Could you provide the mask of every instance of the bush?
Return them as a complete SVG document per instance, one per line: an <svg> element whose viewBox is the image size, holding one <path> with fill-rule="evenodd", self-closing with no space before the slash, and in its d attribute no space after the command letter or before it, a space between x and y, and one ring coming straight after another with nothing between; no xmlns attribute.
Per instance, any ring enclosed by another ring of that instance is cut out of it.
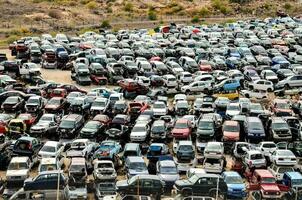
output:
<svg viewBox="0 0 302 200"><path fill-rule="evenodd" d="M284 7L286 10L290 10L292 7L293 6L289 3L286 3L285 2Z"/></svg>
<svg viewBox="0 0 302 200"><path fill-rule="evenodd" d="M108 20L105 20L102 22L100 27L103 28L108 29L106 28L111 28L111 26Z"/></svg>
<svg viewBox="0 0 302 200"><path fill-rule="evenodd" d="M56 19L60 19L61 17L61 15L60 11L56 10L52 9L54 10L50 10L48 13L49 16Z"/></svg>
<svg viewBox="0 0 302 200"><path fill-rule="evenodd" d="M200 20L198 16L194 16L191 20L192 23L198 23Z"/></svg>
<svg viewBox="0 0 302 200"><path fill-rule="evenodd" d="M150 10L148 12L148 19L151 20L156 20L157 18L157 16L155 12L156 11Z"/></svg>
<svg viewBox="0 0 302 200"><path fill-rule="evenodd" d="M210 15L210 12L208 8L204 7L202 7L199 11L199 15L202 17L206 17Z"/></svg>
<svg viewBox="0 0 302 200"><path fill-rule="evenodd" d="M94 1L92 1L88 3L87 2L86 6L88 9L93 10L97 8L97 3Z"/></svg>
<svg viewBox="0 0 302 200"><path fill-rule="evenodd" d="M124 9L126 12L132 12L133 10L133 4L129 2L125 4Z"/></svg>

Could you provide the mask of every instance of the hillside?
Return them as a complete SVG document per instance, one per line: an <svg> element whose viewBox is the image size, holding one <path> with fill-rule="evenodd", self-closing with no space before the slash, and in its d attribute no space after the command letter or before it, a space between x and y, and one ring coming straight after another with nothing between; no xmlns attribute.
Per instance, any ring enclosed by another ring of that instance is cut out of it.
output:
<svg viewBox="0 0 302 200"><path fill-rule="evenodd" d="M207 17L214 17L222 20L226 17L229 19L240 19L253 16L262 17L275 15L276 11L280 9L293 15L301 13L302 9L302 5L296 0L194 0L21 0L0 0L0 38L5 38L12 41L16 35L26 35L29 31L38 33L47 31L52 32L76 30L83 31L87 30L96 25L102 24L105 28L109 25L116 29L130 27L137 27L152 26L157 26L162 22L178 21L185 22L199 22L202 18L207 22Z"/></svg>

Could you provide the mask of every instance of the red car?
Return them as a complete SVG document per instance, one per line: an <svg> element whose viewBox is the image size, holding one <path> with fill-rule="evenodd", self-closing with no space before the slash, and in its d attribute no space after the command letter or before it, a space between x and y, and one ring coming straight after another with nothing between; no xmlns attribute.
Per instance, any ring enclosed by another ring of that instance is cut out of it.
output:
<svg viewBox="0 0 302 200"><path fill-rule="evenodd" d="M174 127L171 132L172 136L176 138L188 138L190 136L192 131L191 126L191 122L189 120L185 119L178 119L176 122Z"/></svg>
<svg viewBox="0 0 302 200"><path fill-rule="evenodd" d="M107 85L108 81L108 79L106 77L92 74L91 73L90 77L93 83L97 84L98 85Z"/></svg>
<svg viewBox="0 0 302 200"><path fill-rule="evenodd" d="M140 84L132 79L126 79L118 81L119 86L124 90L128 92L136 92L138 94L147 94L148 90L148 88L147 87Z"/></svg>
<svg viewBox="0 0 302 200"><path fill-rule="evenodd" d="M60 112L64 111L64 113L67 108L67 102L65 98L61 97L54 97L52 98L46 103L45 107L45 111L48 113L52 113L56 114L57 113L62 113Z"/></svg>
<svg viewBox="0 0 302 200"><path fill-rule="evenodd" d="M27 128L29 128L35 123L37 118L34 116L28 113L21 113L23 114L19 114L17 118L18 119L23 120L26 125Z"/></svg>
<svg viewBox="0 0 302 200"><path fill-rule="evenodd" d="M80 92L86 94L87 94L87 91L83 90L80 88L74 85L68 84L63 84L57 87L60 88L61 88L66 90L68 94L71 92Z"/></svg>
<svg viewBox="0 0 302 200"><path fill-rule="evenodd" d="M66 98L67 94L67 91L65 89L61 88L57 88L53 90L50 94L50 98L55 97L59 97Z"/></svg>
<svg viewBox="0 0 302 200"><path fill-rule="evenodd" d="M138 115L147 109L148 109L148 104L144 102L132 102L130 103L129 104L129 114L132 115Z"/></svg>
<svg viewBox="0 0 302 200"><path fill-rule="evenodd" d="M265 169L256 169L249 180L250 180L249 186L249 190L254 191L256 190L261 192L262 199L281 199L284 193L288 191L290 189L286 186L281 184L277 184L275 178L271 172Z"/></svg>
<svg viewBox="0 0 302 200"><path fill-rule="evenodd" d="M272 103L271 107L271 111L277 116L292 116L293 114L293 112L291 108L290 103L288 100L284 99L274 99L274 101Z"/></svg>
<svg viewBox="0 0 302 200"><path fill-rule="evenodd" d="M206 60L201 60L198 62L199 68L202 72L203 71L211 72L212 71L212 67L210 63Z"/></svg>
<svg viewBox="0 0 302 200"><path fill-rule="evenodd" d="M98 121L106 125L107 126L111 123L111 119L106 115L102 114L97 114L93 119L93 121Z"/></svg>

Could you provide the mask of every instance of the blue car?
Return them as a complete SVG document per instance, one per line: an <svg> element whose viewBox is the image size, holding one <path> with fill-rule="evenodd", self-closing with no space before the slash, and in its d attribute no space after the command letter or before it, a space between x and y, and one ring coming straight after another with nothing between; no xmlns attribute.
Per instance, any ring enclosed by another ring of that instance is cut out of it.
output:
<svg viewBox="0 0 302 200"><path fill-rule="evenodd" d="M109 159L113 160L115 159L117 154L121 152L122 149L120 144L118 142L109 140L106 140L102 142L94 154L94 158L99 159Z"/></svg>
<svg viewBox="0 0 302 200"><path fill-rule="evenodd" d="M232 91L240 89L241 86L239 81L235 79L226 79L224 80L218 84L216 85L217 89L219 89L221 91Z"/></svg>
<svg viewBox="0 0 302 200"><path fill-rule="evenodd" d="M247 197L246 186L242 178L238 173L239 172L231 171L227 171L222 173L222 177L227 185L228 190L227 193L227 197L230 198L234 198L245 199L246 195Z"/></svg>

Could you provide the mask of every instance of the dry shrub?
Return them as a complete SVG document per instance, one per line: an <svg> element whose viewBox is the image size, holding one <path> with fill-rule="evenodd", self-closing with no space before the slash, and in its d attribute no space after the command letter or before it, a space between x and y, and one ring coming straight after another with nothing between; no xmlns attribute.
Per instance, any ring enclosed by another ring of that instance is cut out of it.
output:
<svg viewBox="0 0 302 200"><path fill-rule="evenodd" d="M61 18L61 14L59 10L55 10L53 9L49 11L48 14L51 18L60 19Z"/></svg>

